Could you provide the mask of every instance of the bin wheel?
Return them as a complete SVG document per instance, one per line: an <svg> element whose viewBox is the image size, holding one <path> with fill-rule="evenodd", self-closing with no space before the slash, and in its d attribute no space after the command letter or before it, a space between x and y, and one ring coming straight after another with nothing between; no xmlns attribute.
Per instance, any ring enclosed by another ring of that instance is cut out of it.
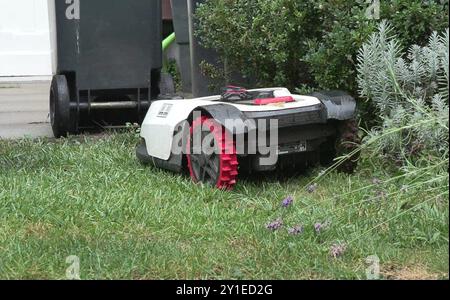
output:
<svg viewBox="0 0 450 300"><path fill-rule="evenodd" d="M55 137L57 138L66 137L70 131L71 124L70 115L70 96L66 77L63 75L57 75L53 77L50 90L50 117L52 129Z"/></svg>

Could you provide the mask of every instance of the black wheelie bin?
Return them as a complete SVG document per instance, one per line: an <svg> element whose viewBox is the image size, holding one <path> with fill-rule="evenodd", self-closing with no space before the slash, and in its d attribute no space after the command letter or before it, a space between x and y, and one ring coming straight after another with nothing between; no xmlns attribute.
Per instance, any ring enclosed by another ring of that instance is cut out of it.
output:
<svg viewBox="0 0 450 300"><path fill-rule="evenodd" d="M157 98L159 94L160 71L162 67L162 49L161 45L162 33L161 0L54 0L50 15L55 26L56 66L50 90L50 120L55 137L61 137L71 134L76 134L83 130L94 128L108 128L125 125L127 123L140 123L145 115L152 100Z"/></svg>

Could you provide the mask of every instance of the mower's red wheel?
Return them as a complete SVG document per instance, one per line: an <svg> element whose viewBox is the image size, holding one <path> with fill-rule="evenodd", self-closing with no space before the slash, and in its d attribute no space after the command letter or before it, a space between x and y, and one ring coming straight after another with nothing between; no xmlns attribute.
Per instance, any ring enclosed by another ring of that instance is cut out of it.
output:
<svg viewBox="0 0 450 300"><path fill-rule="evenodd" d="M190 131L190 138L187 144L188 151L187 158L190 175L193 181L211 185L220 189L227 189L231 190L235 186L238 173L238 163L235 144L230 133L221 125L211 118L205 117L200 117L193 121ZM200 137L195 140L194 135Z"/></svg>

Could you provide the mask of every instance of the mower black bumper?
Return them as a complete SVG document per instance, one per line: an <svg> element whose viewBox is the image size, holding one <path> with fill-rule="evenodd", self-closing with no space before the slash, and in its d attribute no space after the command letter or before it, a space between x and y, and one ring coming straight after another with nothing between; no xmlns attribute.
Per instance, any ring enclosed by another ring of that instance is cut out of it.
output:
<svg viewBox="0 0 450 300"><path fill-rule="evenodd" d="M331 150L334 144L333 142L337 134L337 121L328 119L327 109L325 105L321 103L312 106L295 109L291 109L263 112L246 112L245 117L255 121L256 127L256 134L247 131L245 139L245 150L258 149L256 154L249 152L239 156L248 161L251 169L255 171L270 171L276 169L280 161L287 161L288 164L294 164L296 161L301 163L320 159L320 153ZM260 164L261 158L265 158L273 154L274 150L279 158L276 164L272 165ZM266 156L261 149L270 149L271 153ZM275 130L270 130L271 120L273 125L276 125ZM267 135L265 139L260 139L261 134ZM277 138L273 138L273 133L277 133ZM272 120L277 120L274 124ZM262 125L265 130L262 130Z"/></svg>
<svg viewBox="0 0 450 300"><path fill-rule="evenodd" d="M282 128L293 127L302 125L317 124L323 124L327 123L327 112L326 107L322 104L319 104L311 106L294 109L277 110L273 111L245 112L244 114L246 118L254 120L257 124L261 121L266 121L267 125L269 125L271 120L277 120L278 128Z"/></svg>
<svg viewBox="0 0 450 300"><path fill-rule="evenodd" d="M138 145L136 149L136 155L141 164L147 165L151 165L155 167L164 169L178 173L182 171L182 157L179 155L172 155L170 159L166 161L150 156L148 153L146 145L145 140L142 139Z"/></svg>

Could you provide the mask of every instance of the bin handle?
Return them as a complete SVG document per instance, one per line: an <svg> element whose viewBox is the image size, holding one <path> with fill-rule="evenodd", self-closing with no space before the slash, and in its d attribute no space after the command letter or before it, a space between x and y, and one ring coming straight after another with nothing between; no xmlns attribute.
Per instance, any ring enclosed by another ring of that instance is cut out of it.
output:
<svg viewBox="0 0 450 300"><path fill-rule="evenodd" d="M162 48L164 52L167 50L176 39L176 37L175 32L171 34L168 37L163 40L162 44Z"/></svg>

